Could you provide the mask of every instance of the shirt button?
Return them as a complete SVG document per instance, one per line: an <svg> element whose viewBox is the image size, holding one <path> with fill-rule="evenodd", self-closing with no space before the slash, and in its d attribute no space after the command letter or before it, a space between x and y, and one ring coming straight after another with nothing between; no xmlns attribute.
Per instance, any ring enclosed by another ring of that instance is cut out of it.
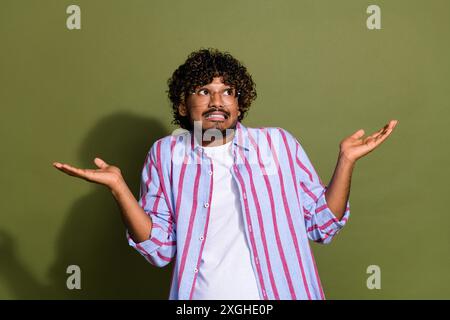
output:
<svg viewBox="0 0 450 320"><path fill-rule="evenodd" d="M204 240L204 237L202 236L200 236L199 240L202 241Z"/></svg>
<svg viewBox="0 0 450 320"><path fill-rule="evenodd" d="M209 206L209 203L205 203L204 206L206 208L210 207Z"/></svg>
<svg viewBox="0 0 450 320"><path fill-rule="evenodd" d="M211 171L209 171L208 174L211 175L214 173Z"/></svg>
<svg viewBox="0 0 450 320"><path fill-rule="evenodd" d="M197 273L198 271L198 269L196 267L194 270L194 273Z"/></svg>

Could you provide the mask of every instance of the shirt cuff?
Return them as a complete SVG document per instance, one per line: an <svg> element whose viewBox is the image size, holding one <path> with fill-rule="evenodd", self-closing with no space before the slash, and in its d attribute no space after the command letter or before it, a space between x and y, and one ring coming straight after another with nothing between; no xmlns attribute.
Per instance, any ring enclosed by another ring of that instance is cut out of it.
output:
<svg viewBox="0 0 450 320"><path fill-rule="evenodd" d="M158 239L163 239L167 237L167 233L160 227L153 225L149 239L142 241L143 242L136 243L131 237L128 230L126 230L126 236L128 240L129 245L136 249L140 253L145 256L150 255L156 251L162 244Z"/></svg>
<svg viewBox="0 0 450 320"><path fill-rule="evenodd" d="M322 228L326 233L330 234L334 234L344 227L348 220L350 215L350 204L347 200L345 212L341 219L338 219L328 206L325 195L326 187L321 198L320 197L317 203L316 211L315 213L321 222Z"/></svg>

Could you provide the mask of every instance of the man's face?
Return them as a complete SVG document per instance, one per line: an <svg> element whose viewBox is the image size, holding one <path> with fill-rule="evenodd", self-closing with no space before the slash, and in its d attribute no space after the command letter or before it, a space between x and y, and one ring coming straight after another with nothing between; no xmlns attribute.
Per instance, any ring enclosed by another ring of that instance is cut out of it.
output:
<svg viewBox="0 0 450 320"><path fill-rule="evenodd" d="M194 93L188 95L184 104L180 104L178 109L181 116L188 116L192 127L194 126L194 121L201 121L203 131L214 128L219 130L224 134L226 129L235 129L240 113L238 103L237 93L235 89L230 86L223 83L221 77L215 77L212 82L206 85L196 88Z"/></svg>

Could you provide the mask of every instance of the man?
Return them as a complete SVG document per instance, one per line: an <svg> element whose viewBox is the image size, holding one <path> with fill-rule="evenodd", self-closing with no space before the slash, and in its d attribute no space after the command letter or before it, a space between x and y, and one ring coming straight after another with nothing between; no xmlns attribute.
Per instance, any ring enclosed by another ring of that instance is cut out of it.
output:
<svg viewBox="0 0 450 320"><path fill-rule="evenodd" d="M191 54L169 79L169 97L172 103L174 122L184 129L155 141L148 154L143 167L139 202L134 198L117 168L98 158L94 160L99 170L81 169L55 162L54 166L65 173L108 186L121 209L129 243L153 265L161 267L175 259L169 299L325 299L308 239L326 244L342 229L349 217L349 197L351 176L356 161L376 148L389 136L398 122L393 120L372 135L365 137L362 128L342 141L336 167L330 183L324 186L300 143L286 130L279 128L247 128L241 123L256 95L254 82L244 66L229 54L211 49L203 49Z"/></svg>

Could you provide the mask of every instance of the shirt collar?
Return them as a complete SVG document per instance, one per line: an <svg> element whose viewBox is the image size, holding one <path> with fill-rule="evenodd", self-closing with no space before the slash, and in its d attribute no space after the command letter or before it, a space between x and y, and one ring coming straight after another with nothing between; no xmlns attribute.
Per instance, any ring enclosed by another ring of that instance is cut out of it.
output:
<svg viewBox="0 0 450 320"><path fill-rule="evenodd" d="M238 122L236 126L236 130L235 135L233 139L233 144L244 149L248 151L249 147L248 128L244 126L241 122Z"/></svg>

